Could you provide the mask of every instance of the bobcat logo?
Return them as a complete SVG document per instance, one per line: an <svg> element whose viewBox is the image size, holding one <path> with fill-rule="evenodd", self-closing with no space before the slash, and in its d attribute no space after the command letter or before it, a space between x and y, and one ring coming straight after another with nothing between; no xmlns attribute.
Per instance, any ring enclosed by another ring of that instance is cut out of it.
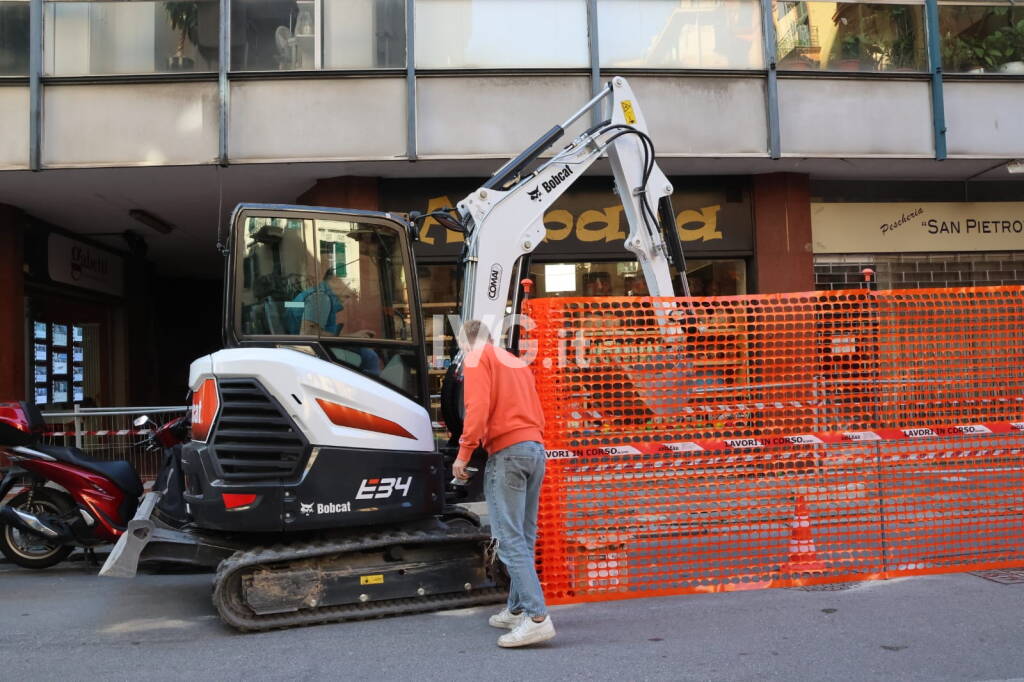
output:
<svg viewBox="0 0 1024 682"><path fill-rule="evenodd" d="M312 515L314 508L314 503L300 503L300 512L306 516Z"/></svg>
<svg viewBox="0 0 1024 682"><path fill-rule="evenodd" d="M541 188L537 187L528 191L528 195L531 200L541 202L540 189Z"/></svg>

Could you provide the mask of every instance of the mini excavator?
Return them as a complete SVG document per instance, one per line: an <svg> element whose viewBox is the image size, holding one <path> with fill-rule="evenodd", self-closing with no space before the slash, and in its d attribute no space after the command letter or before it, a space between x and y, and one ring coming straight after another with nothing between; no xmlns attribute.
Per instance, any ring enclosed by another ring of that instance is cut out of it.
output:
<svg viewBox="0 0 1024 682"><path fill-rule="evenodd" d="M482 474L468 487L448 482L461 428L461 367L458 356L444 378L441 408L452 439L438 446L428 410L427 359L412 243L426 217L464 233L459 311L463 320L481 319L493 330L520 310L531 254L545 238L544 212L606 152L629 227L625 247L636 256L652 297L688 295L683 254L670 201L672 187L658 166L642 111L625 78L617 77L563 123L552 128L452 209L421 215L284 205L241 204L232 212L223 313L224 349L195 360L190 367L191 434L154 491L147 494L100 572L107 577L132 577L144 561L174 562L216 569L213 602L223 621L240 630L252 631L500 602L508 586L503 572L491 555L489 529L461 504L481 499ZM608 118L584 131L558 151L543 158L571 125L592 111ZM517 347L517 328L504 324L496 338L507 347ZM476 467L486 466L486 454L477 452Z"/></svg>

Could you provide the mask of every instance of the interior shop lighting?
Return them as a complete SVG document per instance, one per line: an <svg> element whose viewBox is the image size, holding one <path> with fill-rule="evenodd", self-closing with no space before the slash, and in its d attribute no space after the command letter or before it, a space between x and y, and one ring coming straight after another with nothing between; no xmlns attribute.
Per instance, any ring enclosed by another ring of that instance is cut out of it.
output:
<svg viewBox="0 0 1024 682"><path fill-rule="evenodd" d="M130 217L158 232L164 234L169 234L175 229L173 225L158 217L146 211L139 209L133 209L129 211Z"/></svg>

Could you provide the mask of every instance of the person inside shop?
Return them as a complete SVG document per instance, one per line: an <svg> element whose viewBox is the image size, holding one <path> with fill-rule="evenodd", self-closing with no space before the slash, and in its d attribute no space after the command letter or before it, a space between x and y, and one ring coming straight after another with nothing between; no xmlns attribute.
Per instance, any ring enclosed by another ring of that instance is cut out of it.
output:
<svg viewBox="0 0 1024 682"><path fill-rule="evenodd" d="M628 290L630 296L639 296L643 297L650 296L650 294L647 282L642 274L634 277Z"/></svg>
<svg viewBox="0 0 1024 682"><path fill-rule="evenodd" d="M705 295L704 284L704 280L699 277L687 277L688 285L692 297L701 296Z"/></svg>
<svg viewBox="0 0 1024 682"><path fill-rule="evenodd" d="M344 301L352 300L354 295L342 278L337 275L334 268L328 267L320 283L299 293L292 301L303 305L286 308L288 329L291 334L318 336L341 336L346 323L346 313ZM374 350L368 347L362 346L357 349L360 359L360 368L375 376L380 373L382 367L380 358ZM374 333L366 328L344 335L362 338L374 338Z"/></svg>
<svg viewBox="0 0 1024 682"><path fill-rule="evenodd" d="M611 294L611 281L608 272L591 272L583 275L583 296L588 297L607 296Z"/></svg>

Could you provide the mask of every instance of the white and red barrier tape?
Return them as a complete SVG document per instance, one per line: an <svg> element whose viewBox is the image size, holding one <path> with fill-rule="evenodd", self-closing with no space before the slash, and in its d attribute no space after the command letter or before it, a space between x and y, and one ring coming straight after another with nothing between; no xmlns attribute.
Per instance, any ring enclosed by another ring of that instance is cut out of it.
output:
<svg viewBox="0 0 1024 682"><path fill-rule="evenodd" d="M117 436L140 435L147 435L151 433L151 430L145 429L141 430L133 429L121 429L119 430L111 429L108 430L70 431L50 431L42 433L44 436L55 437L95 436Z"/></svg>
<svg viewBox="0 0 1024 682"><path fill-rule="evenodd" d="M884 428L867 431L827 432L781 436L767 436L654 443L641 443L634 445L588 446L578 450L560 449L546 450L547 458L555 459L608 455L664 454L669 453L732 450L746 450L770 447L833 444L847 444L970 435L1024 434L1024 422L995 422L986 424L900 428Z"/></svg>
<svg viewBox="0 0 1024 682"><path fill-rule="evenodd" d="M803 401L791 400L743 403L735 404L719 404L684 406L677 408L682 412L688 414L711 414L725 412L748 412L757 410L796 408L801 409L827 407L832 406L828 399L812 399ZM954 406L980 404L991 404L1024 403L1024 397L1019 396L1012 398L999 398L968 400L956 400L944 401L943 405ZM589 418L601 418L601 413L595 410L571 411L570 418L577 420ZM908 407L917 406L926 407L935 403L927 401L909 401L900 404Z"/></svg>

